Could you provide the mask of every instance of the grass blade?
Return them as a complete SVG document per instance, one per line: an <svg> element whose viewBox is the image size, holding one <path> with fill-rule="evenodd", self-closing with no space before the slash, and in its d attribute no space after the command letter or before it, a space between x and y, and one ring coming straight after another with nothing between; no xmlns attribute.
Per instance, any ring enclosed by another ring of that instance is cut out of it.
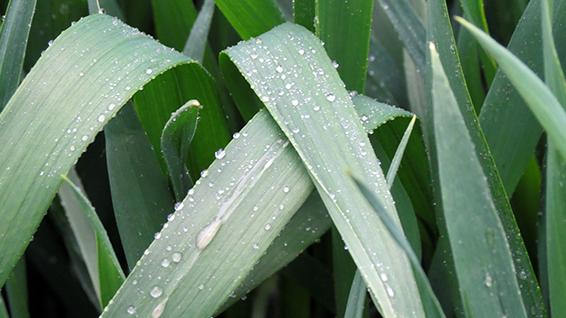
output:
<svg viewBox="0 0 566 318"><path fill-rule="evenodd" d="M238 33L242 39L248 39L259 35L269 30L273 27L285 21L282 13L279 8L278 4L273 0L244 0L236 2L231 0L215 0L216 4L223 14L228 20L232 26Z"/></svg>
<svg viewBox="0 0 566 318"><path fill-rule="evenodd" d="M124 274L120 266L107 234L88 198L83 193L82 186L75 171L71 170L69 174L69 178L63 177L64 183L59 192L59 196L75 238L79 246L82 257L87 267L91 282L97 294L101 309L105 306L122 283L125 278Z"/></svg>
<svg viewBox="0 0 566 318"><path fill-rule="evenodd" d="M135 92L156 75L178 64L187 62L183 56L164 47L146 36L115 19L104 15L93 15L79 21L70 29L60 35L43 55L12 97L0 117L0 142L4 147L0 160L5 165L0 175L0 250L4 251L0 262L0 284L4 283L9 273L29 242L61 182L60 175L68 170L103 126ZM33 145L36 156L30 157L27 149ZM139 59L131 59L135 51ZM33 118L26 115L32 112L36 114ZM111 78L109 83L104 78ZM47 119L49 126L44 126Z"/></svg>
<svg viewBox="0 0 566 318"><path fill-rule="evenodd" d="M11 318L29 318L28 291L27 268L25 257L22 257L16 266L5 286L9 306L11 315Z"/></svg>
<svg viewBox="0 0 566 318"><path fill-rule="evenodd" d="M557 148L553 141L549 139L547 151L546 184L545 213L545 244L546 264L542 262L541 267L546 265L546 275L542 277L547 280L550 307L550 311L553 317L558 317L566 315L566 306L561 297L566 290L566 274L564 270L566 263L566 253L564 247L566 243L566 236L563 232L560 225L566 220L566 192L564 186L566 182L566 159L558 153ZM557 53L552 30L552 7L553 1L543 0L541 3L544 64L546 82L550 89L564 108L566 108L566 82L560 61Z"/></svg>
<svg viewBox="0 0 566 318"><path fill-rule="evenodd" d="M315 0L293 0L293 10L294 22L303 26L313 33L315 32L315 15L316 5Z"/></svg>
<svg viewBox="0 0 566 318"><path fill-rule="evenodd" d="M187 192L193 185L193 183L185 164L189 153L189 148L196 130L199 118L199 111L202 107L198 101L194 100L190 100L171 115L171 117L165 125L161 137L161 150L167 166L172 186L175 193L176 202L180 202L185 197Z"/></svg>
<svg viewBox="0 0 566 318"><path fill-rule="evenodd" d="M396 211L385 183L385 179L375 157L351 103L348 93L344 90L336 72L318 40L304 28L289 24L285 24L261 36L255 41L248 41L228 50L227 53L260 98L266 105L295 147L312 177L333 220L349 247L350 252L364 275L369 288L380 302L385 314L398 315L422 313L422 307L410 265L406 257L390 238L379 236L379 244L374 246L375 239L361 240L360 236L382 234L384 229L378 218L360 195L356 196L355 186L344 172L348 168L361 175L370 175L377 181L372 184L385 197L389 213L396 217ZM251 53L267 57L263 62L246 59ZM332 142L324 142L317 137L315 142L313 136L332 136ZM311 67L325 74L324 79L317 77L310 71ZM280 95L278 88L286 84L292 84L290 89ZM339 124L332 124L326 118L340 117ZM380 278L380 273L388 275L389 279L385 284ZM343 126L348 128L349 137L346 137ZM376 259L374 255L382 255L378 264ZM288 82L282 79L281 75L288 77ZM319 86L315 89L310 88L314 83ZM355 210L360 214L347 214ZM257 74L251 70L257 68ZM370 249L376 254L368 253Z"/></svg>
<svg viewBox="0 0 566 318"><path fill-rule="evenodd" d="M424 39L426 38L425 29L418 14L408 0L377 0L382 9L383 9L397 31L410 56L419 70L424 70L426 61L425 56L425 46Z"/></svg>
<svg viewBox="0 0 566 318"><path fill-rule="evenodd" d="M527 317L527 311L521 297L518 281L509 244L489 190L489 186L483 173L482 167L475 153L474 145L449 84L435 47L431 42L430 49L433 75L432 89L435 135L438 159L440 188L444 189L441 194L445 225L450 243L459 286L460 296L466 315L471 317L491 315L519 317ZM456 193L448 189L461 189ZM462 215L474 216L463 219Z"/></svg>
<svg viewBox="0 0 566 318"><path fill-rule="evenodd" d="M3 297L0 297L0 318L9 318L9 316L6 307L4 303L4 301Z"/></svg>
<svg viewBox="0 0 566 318"><path fill-rule="evenodd" d="M1 112L19 85L22 75L22 69L27 46L30 29L36 6L36 0L11 0L8 6L6 16L2 25L1 24L0 39L0 110Z"/></svg>
<svg viewBox="0 0 566 318"><path fill-rule="evenodd" d="M218 94L216 83L209 73L196 61L191 60L189 64L175 69L159 76L156 81L150 83L134 96L134 105L142 126L146 132L156 154L164 165L161 154L161 134L172 113L188 101L192 99L197 100L200 104L205 105L200 111L200 120L192 142L190 146L187 163L191 176L198 176L201 170L206 169L214 159L214 153L219 149L225 146L230 139L230 133Z"/></svg>
<svg viewBox="0 0 566 318"><path fill-rule="evenodd" d="M491 54L498 63L500 67L523 98L535 116L548 133L550 139L554 142L562 156L566 159L566 125L566 112L549 89L536 74L515 56L506 49L480 30L461 18L457 20L471 32L483 48Z"/></svg>
<svg viewBox="0 0 566 318"><path fill-rule="evenodd" d="M529 162L540 137L542 130L540 125L503 71L499 71L496 75L484 103L479 119L483 130L507 193L513 193ZM508 49L528 65L530 69L541 75L543 74L543 63L540 4L540 0L534 0L529 2L508 45ZM560 21L566 21L566 0L555 0L555 5L557 9L553 27L556 31L560 30ZM566 51L566 37L556 37L556 47L562 57ZM510 156L514 160L507 160ZM513 1L515 6L517 1Z"/></svg>
<svg viewBox="0 0 566 318"><path fill-rule="evenodd" d="M350 290L347 302L345 317L362 317L364 309L367 289L360 272L358 268L355 274ZM393 158L386 175L386 181L390 188L393 184L396 175L402 158L415 122L417 116L413 116L405 132Z"/></svg>
<svg viewBox="0 0 566 318"><path fill-rule="evenodd" d="M214 0L205 0L199 13L192 27L183 51L184 54L201 63L203 62L206 47L208 42L207 40L212 19L214 12Z"/></svg>
<svg viewBox="0 0 566 318"><path fill-rule="evenodd" d="M254 267L253 271L249 273L246 279L234 293L236 300L248 293L260 283L297 257L301 252L322 236L330 227L331 222L325 207L317 193L313 192L293 217ZM365 129L370 134L378 128L398 117L407 117L411 114L404 110L381 103L361 95L357 95L353 99L356 110ZM396 200L401 203L401 197Z"/></svg>
<svg viewBox="0 0 566 318"><path fill-rule="evenodd" d="M306 198L312 190L312 185L298 158L266 112L259 112L226 148L224 156L214 162L179 206L140 261L102 317L120 317L131 305L137 313L143 316L162 310L165 316L190 316L201 317L213 315L237 287ZM138 295L141 289L143 296Z"/></svg>
<svg viewBox="0 0 566 318"><path fill-rule="evenodd" d="M367 288L365 284L361 275L359 269L355 274L347 301L347 305L346 310L344 316L346 318L362 318L364 313L364 309L366 301Z"/></svg>
<svg viewBox="0 0 566 318"><path fill-rule="evenodd" d="M353 0L349 1L335 0L317 0L315 9L316 11L316 32L318 36L325 44L325 50L329 55L338 65L338 71L342 79L346 83L346 89L364 92L368 61L369 46L371 30L374 0ZM337 24L336 21L342 21Z"/></svg>
<svg viewBox="0 0 566 318"><path fill-rule="evenodd" d="M105 128L106 158L114 213L121 241L129 268L132 269L145 250L153 240L155 234L161 227L167 215L173 208L174 200L170 191L167 177L161 170L157 159L146 135L130 102Z"/></svg>

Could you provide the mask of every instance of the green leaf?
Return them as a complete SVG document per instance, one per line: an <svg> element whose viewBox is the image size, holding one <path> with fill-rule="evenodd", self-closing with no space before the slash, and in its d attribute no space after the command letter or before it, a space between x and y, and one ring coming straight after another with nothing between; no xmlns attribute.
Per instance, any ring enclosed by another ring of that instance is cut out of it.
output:
<svg viewBox="0 0 566 318"><path fill-rule="evenodd" d="M87 267L91 282L97 294L99 302L102 308L106 305L116 291L124 281L125 277L111 244L107 234L95 211L87 197L83 193L82 186L75 171L71 170L69 174L69 178L63 177L64 182L59 191L59 196L74 236L79 246L82 257Z"/></svg>
<svg viewBox="0 0 566 318"><path fill-rule="evenodd" d="M293 0L293 10L294 22L303 26L313 33L315 32L315 18L316 0Z"/></svg>
<svg viewBox="0 0 566 318"><path fill-rule="evenodd" d="M348 169L360 175L371 175L374 181L372 190L380 193L387 204L388 212L398 220L394 206L382 173L348 95L344 89L337 73L319 41L304 28L289 24L284 24L252 41L244 42L235 47L228 49L227 53L260 98L264 102L303 160L333 220L366 280L371 291L380 302L385 314L400 315L423 312L420 298L409 262L404 254L390 237L383 235L383 225L359 192L355 192L355 186L345 173ZM263 62L249 59L250 53L266 57ZM282 94L278 93L286 83L292 86ZM380 279L379 274L386 274L389 279L386 284ZM285 75L288 80L282 79L280 75ZM318 72L311 72L311 67ZM323 117L336 119L330 120Z"/></svg>
<svg viewBox="0 0 566 318"><path fill-rule="evenodd" d="M378 3L389 18L399 35L399 36L412 59L419 70L424 70L426 61L425 56L425 46L424 39L426 38L425 29L419 17L409 0L378 0Z"/></svg>
<svg viewBox="0 0 566 318"><path fill-rule="evenodd" d="M0 296L0 318L9 318L9 316L6 307L4 303L3 297Z"/></svg>
<svg viewBox="0 0 566 318"><path fill-rule="evenodd" d="M196 61L191 60L189 63L159 76L140 91L134 97L134 103L136 111L157 156L161 159L161 134L172 113L189 100L194 99L204 106L200 113L200 121L191 144L187 162L191 176L198 176L201 170L206 169L213 160L215 151L225 146L230 138L229 128L221 105L215 81L207 71Z"/></svg>
<svg viewBox="0 0 566 318"><path fill-rule="evenodd" d="M553 317L559 317L566 314L566 304L560 299L566 290L566 274L564 270L566 263L566 252L564 246L566 242L566 236L563 232L560 225L566 221L566 159L559 154L553 141L549 139L547 151L545 214L544 218L545 222L546 264L542 262L541 267L546 265L546 276L548 289L550 306L550 310ZM544 0L541 3L544 64L546 83L563 107L566 108L566 82L554 41L552 29L552 1Z"/></svg>
<svg viewBox="0 0 566 318"><path fill-rule="evenodd" d="M513 254L513 260L517 278L520 282L521 295L529 312L535 312L539 315L544 315L544 308L537 280L533 272L529 258L511 209L507 196L488 146L483 135L473 108L463 77L462 71L457 54L452 48L456 46L446 5L443 0L432 0L428 2L429 39L435 43L452 92L457 101L456 105L466 124L467 131L474 145L475 153L482 167L483 174L487 177L490 194L498 214L499 219L505 230L506 236ZM433 184L438 187L439 178L437 170L440 165L437 161L435 153L437 150L434 141L436 135L432 108L432 105L421 114L417 113L420 117L425 128L425 139L431 159L433 175ZM437 194L442 194L441 190L437 188ZM428 89L432 89L429 82ZM439 197L437 202L441 202ZM444 231L443 226L440 231Z"/></svg>
<svg viewBox="0 0 566 318"><path fill-rule="evenodd" d="M18 86L22 76L22 69L27 46L30 29L36 5L36 0L11 0L8 6L6 16L1 27L0 36L0 109L1 112Z"/></svg>
<svg viewBox="0 0 566 318"><path fill-rule="evenodd" d="M540 125L503 71L498 71L484 103L479 119L503 183L508 194L512 193L530 161L534 150L540 138L542 130ZM508 45L508 49L538 74L542 76L543 68L543 60L541 27L540 0L532 0L527 6ZM556 0L555 5L557 9L554 26L556 31L560 32L560 22L566 20L566 0ZM556 45L559 53L563 58L566 51L566 37L556 37ZM514 160L509 160L510 156Z"/></svg>
<svg viewBox="0 0 566 318"><path fill-rule="evenodd" d="M213 315L242 281L312 190L312 185L298 158L273 121L266 112L259 112L226 148L224 156L213 163L197 182L158 235L105 312L102 317L122 316L131 305L140 316L162 311L164 316L187 316L204 317Z"/></svg>
<svg viewBox="0 0 566 318"><path fill-rule="evenodd" d="M208 42L207 39L214 11L214 0L205 0L199 13L195 21L183 50L183 54L184 54L201 63L203 62L206 47Z"/></svg>
<svg viewBox="0 0 566 318"><path fill-rule="evenodd" d="M238 33L242 39L248 39L259 35L284 22L283 14L274 0L243 0L239 1L227 0L214 0L217 6L228 20L232 26Z"/></svg>
<svg viewBox="0 0 566 318"><path fill-rule="evenodd" d="M345 317L362 317L364 310L367 289L359 270L357 270L353 279L348 297L345 313ZM386 181L390 188L392 186L402 158L416 119L414 115L405 132L386 174ZM418 233L418 229L416 229L417 235Z"/></svg>
<svg viewBox="0 0 566 318"><path fill-rule="evenodd" d="M105 128L106 158L114 213L121 241L129 268L132 269L137 261L152 241L155 233L159 230L169 212L173 209L174 201L170 191L167 178L162 172L157 159L146 135L130 102Z"/></svg>
<svg viewBox="0 0 566 318"><path fill-rule="evenodd" d="M374 0L352 0L348 1L338 0L317 0L315 8L316 12L316 33L321 40L325 43L325 49L328 54L338 65L338 71L345 84L347 89L364 92L368 60L369 46L371 30ZM340 20L340 24L335 22Z"/></svg>
<svg viewBox="0 0 566 318"><path fill-rule="evenodd" d="M173 113L163 129L161 137L161 150L167 166L170 178L175 194L176 201L180 202L185 197L188 190L194 185L185 164L189 153L189 147L193 139L197 126L199 118L199 111L202 107L198 101L194 100L190 100L176 111Z"/></svg>
<svg viewBox="0 0 566 318"><path fill-rule="evenodd" d="M151 0L153 11L153 15L157 37L163 44L176 49L182 51L188 38L193 25L197 17L197 12L192 1L178 0Z"/></svg>
<svg viewBox="0 0 566 318"><path fill-rule="evenodd" d="M12 318L30 318L28 300L28 290L27 269L25 257L22 257L14 269L10 277L6 283L5 287L9 306L11 315Z"/></svg>
<svg viewBox="0 0 566 318"><path fill-rule="evenodd" d="M431 287L426 274L422 268L419 260L410 245L402 230L389 215L380 199L365 185L354 177L355 184L361 192L385 225L388 232L402 249L403 249L410 260L414 270L416 271L416 275L421 293L424 299L423 306L426 313L426 317L444 317L444 314L440 305Z"/></svg>
<svg viewBox="0 0 566 318"><path fill-rule="evenodd" d="M471 21L479 28L481 28L485 32L489 34L489 30L487 21L484 9L484 0L459 0L462 6L467 17L470 17ZM481 61L485 79L489 86L491 83L495 74L497 67L495 63L483 50L480 54L480 59Z"/></svg>
<svg viewBox="0 0 566 318"><path fill-rule="evenodd" d="M318 193L313 192L284 228L281 233L273 242L265 253L254 267L253 271L248 274L245 280L234 293L236 299L241 298L262 282L294 259L305 249L317 240L329 229L331 221ZM371 134L376 129L390 123L394 118L411 116L407 111L378 102L362 95L356 95L353 99L356 110L367 133ZM396 197L400 205L403 201L401 197ZM233 302L229 302L222 307L225 307Z"/></svg>
<svg viewBox="0 0 566 318"><path fill-rule="evenodd" d="M541 81L539 77L514 55L487 35L463 19L459 18L457 20L472 33L481 46L498 62L499 66L526 102L529 107L542 126L544 127L550 138L564 158L566 158L566 112L547 86Z"/></svg>
<svg viewBox="0 0 566 318"><path fill-rule="evenodd" d="M475 151L475 147L445 73L435 46L431 42L432 93L436 147L438 162L438 171L443 211L443 217L450 245L459 286L459 293L467 316L478 317L490 315L520 317L527 317L528 310L522 300L512 254L501 222L480 162ZM462 219L462 215L469 216Z"/></svg>
<svg viewBox="0 0 566 318"><path fill-rule="evenodd" d="M362 318L364 313L364 309L366 301L367 288L364 282L359 270L355 274L350 291L347 302L346 310L344 316L346 318Z"/></svg>
<svg viewBox="0 0 566 318"><path fill-rule="evenodd" d="M0 116L0 142L4 147L0 159L4 168L0 173L0 208L2 212L0 226L0 249L4 252L0 261L0 284L2 284L29 242L61 182L60 175L66 173L102 127L136 91L155 76L178 64L187 62L183 56L164 47L137 31L110 17L102 15L94 15L83 19L61 34L43 55L15 93ZM34 148L35 156L29 157L29 148ZM139 58L132 59L133 54Z"/></svg>

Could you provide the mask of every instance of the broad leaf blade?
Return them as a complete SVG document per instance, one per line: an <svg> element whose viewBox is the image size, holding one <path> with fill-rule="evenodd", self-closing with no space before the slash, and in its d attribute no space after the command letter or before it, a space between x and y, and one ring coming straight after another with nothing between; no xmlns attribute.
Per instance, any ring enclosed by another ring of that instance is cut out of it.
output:
<svg viewBox="0 0 566 318"><path fill-rule="evenodd" d="M4 252L0 261L0 284L2 284L27 245L58 188L61 174L66 173L101 128L135 92L156 75L186 60L182 55L167 49L139 32L110 17L102 15L94 15L83 19L58 37L50 48L46 51L15 93L0 116L0 142L4 148L0 156L5 168L0 173L0 208L2 212L0 226L0 249ZM28 148L34 146L34 156L30 156ZM134 53L139 58L133 59Z"/></svg>
<svg viewBox="0 0 566 318"><path fill-rule="evenodd" d="M345 173L348 168L360 175L371 176L375 181L372 190L381 193L387 203L388 212L397 219L396 212L383 175L351 103L350 99L329 59L323 52L322 44L304 28L289 24L285 24L261 36L255 41L248 41L228 50L227 53L267 107L292 143L309 171L333 220L347 244L370 289L379 301L385 314L396 315L410 315L422 313L422 306L410 265L405 255L388 236L383 237L383 226L359 192L354 192L355 186ZM251 61L246 57L254 53L266 57L263 63ZM379 245L372 239L360 239L371 233L371 237L380 236ZM279 95L280 87L285 87L285 82L293 86ZM379 273L388 275L389 280L383 283ZM303 89L314 84L318 85L316 89ZM322 117L337 118L328 121ZM353 215L348 211L360 211ZM333 136L322 140L322 136ZM310 71L311 66L316 72Z"/></svg>

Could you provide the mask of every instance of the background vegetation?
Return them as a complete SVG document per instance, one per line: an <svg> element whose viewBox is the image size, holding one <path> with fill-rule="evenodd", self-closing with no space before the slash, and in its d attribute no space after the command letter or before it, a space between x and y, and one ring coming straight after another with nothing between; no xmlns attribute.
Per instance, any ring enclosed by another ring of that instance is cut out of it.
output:
<svg viewBox="0 0 566 318"><path fill-rule="evenodd" d="M566 317L566 182L566 84L561 63L566 55L566 0L293 0L9 0L0 0L0 8L4 15L0 35L0 313L0 317L381 317Z"/></svg>

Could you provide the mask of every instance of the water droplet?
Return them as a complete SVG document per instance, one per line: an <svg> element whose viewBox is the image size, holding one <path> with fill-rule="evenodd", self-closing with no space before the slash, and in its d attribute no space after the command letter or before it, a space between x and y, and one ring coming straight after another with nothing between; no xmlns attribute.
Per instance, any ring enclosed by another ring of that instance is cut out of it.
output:
<svg viewBox="0 0 566 318"><path fill-rule="evenodd" d="M225 157L225 153L224 149L221 148L215 152L215 158L219 160L223 159Z"/></svg>
<svg viewBox="0 0 566 318"><path fill-rule="evenodd" d="M104 122L105 118L105 116L104 115L100 115L97 120L99 120L97 121L101 123Z"/></svg>
<svg viewBox="0 0 566 318"><path fill-rule="evenodd" d="M253 244L252 248L253 246L253 249L257 249L255 250L259 249L259 245L257 244Z"/></svg>
<svg viewBox="0 0 566 318"><path fill-rule="evenodd" d="M108 110L111 111L114 109L115 109L116 105L117 104L112 103L108 106Z"/></svg>
<svg viewBox="0 0 566 318"><path fill-rule="evenodd" d="M388 278L387 274L383 273L380 273L380 277L383 282L389 281L388 280Z"/></svg>
<svg viewBox="0 0 566 318"><path fill-rule="evenodd" d="M175 203L174 207L175 211L178 211L183 209L184 207L184 203L182 202L178 202L176 203Z"/></svg>
<svg viewBox="0 0 566 318"><path fill-rule="evenodd" d="M291 102L291 103L293 106L297 106L299 103L299 101L295 99L294 98Z"/></svg>
<svg viewBox="0 0 566 318"><path fill-rule="evenodd" d="M216 219L200 231L197 236L196 240L196 244L197 248L201 250L207 247L215 236L222 224L221 220L220 219Z"/></svg>
<svg viewBox="0 0 566 318"><path fill-rule="evenodd" d="M173 253L171 258L174 263L178 263L180 262L182 258L182 254L178 252L174 252L176 253Z"/></svg>
<svg viewBox="0 0 566 318"><path fill-rule="evenodd" d="M53 40L49 40L48 43L48 45L49 47L53 45Z"/></svg>
<svg viewBox="0 0 566 318"><path fill-rule="evenodd" d="M238 139L240 137L240 133L238 132L237 132L233 134L233 139Z"/></svg>
<svg viewBox="0 0 566 318"><path fill-rule="evenodd" d="M276 67L276 71L279 73L282 73L283 72L283 68L279 65Z"/></svg>
<svg viewBox="0 0 566 318"><path fill-rule="evenodd" d="M485 276L484 282L485 286L489 288L490 287L492 287L493 283L493 279L489 273L486 273Z"/></svg>
<svg viewBox="0 0 566 318"><path fill-rule="evenodd" d="M339 65L336 61L332 61L332 66L337 69L339 66Z"/></svg>
<svg viewBox="0 0 566 318"><path fill-rule="evenodd" d="M320 109L321 108L317 105L318 106L314 106L313 110L318 112Z"/></svg>
<svg viewBox="0 0 566 318"><path fill-rule="evenodd" d="M286 186L283 188L283 192L286 193L288 193L290 190L290 188Z"/></svg>
<svg viewBox="0 0 566 318"><path fill-rule="evenodd" d="M156 239L156 240L161 238L161 232L158 232L154 234L154 239Z"/></svg>
<svg viewBox="0 0 566 318"><path fill-rule="evenodd" d="M206 170L201 171L200 175L202 179L203 178L206 178L208 175L208 170L204 169Z"/></svg>
<svg viewBox="0 0 566 318"><path fill-rule="evenodd" d="M83 141L87 141L88 137L89 136L85 135L80 139Z"/></svg>
<svg viewBox="0 0 566 318"><path fill-rule="evenodd" d="M163 314L165 307L166 302L164 301L157 305L152 312L152 318L159 318Z"/></svg>
<svg viewBox="0 0 566 318"><path fill-rule="evenodd" d="M150 296L153 298L157 298L161 296L163 292L161 288L157 286L155 286L151 289L150 294Z"/></svg>
<svg viewBox="0 0 566 318"><path fill-rule="evenodd" d="M165 268L169 267L170 263L169 259L166 258L161 261L161 266Z"/></svg>
<svg viewBox="0 0 566 318"><path fill-rule="evenodd" d="M202 284L198 286L199 291L200 290L203 290L204 289L204 285Z"/></svg>
<svg viewBox="0 0 566 318"><path fill-rule="evenodd" d="M389 286L386 286L386 290L388 295L390 296L388 297L394 297L395 294L393 289Z"/></svg>
<svg viewBox="0 0 566 318"><path fill-rule="evenodd" d="M129 306L126 311L128 311L126 312L130 315L134 315L136 312L136 308L133 306Z"/></svg>
<svg viewBox="0 0 566 318"><path fill-rule="evenodd" d="M303 49L299 49L298 52L300 55L304 55L305 51Z"/></svg>
<svg viewBox="0 0 566 318"><path fill-rule="evenodd" d="M271 224L266 224L264 228L266 231L269 231L271 228L272 227Z"/></svg>
<svg viewBox="0 0 566 318"><path fill-rule="evenodd" d="M336 96L335 95L331 93L327 93L326 95L326 99L330 102L334 102L336 98Z"/></svg>
<svg viewBox="0 0 566 318"><path fill-rule="evenodd" d="M147 68L149 69L146 69L145 73L146 71L146 74L150 75L148 74L152 74L153 70L151 68Z"/></svg>

